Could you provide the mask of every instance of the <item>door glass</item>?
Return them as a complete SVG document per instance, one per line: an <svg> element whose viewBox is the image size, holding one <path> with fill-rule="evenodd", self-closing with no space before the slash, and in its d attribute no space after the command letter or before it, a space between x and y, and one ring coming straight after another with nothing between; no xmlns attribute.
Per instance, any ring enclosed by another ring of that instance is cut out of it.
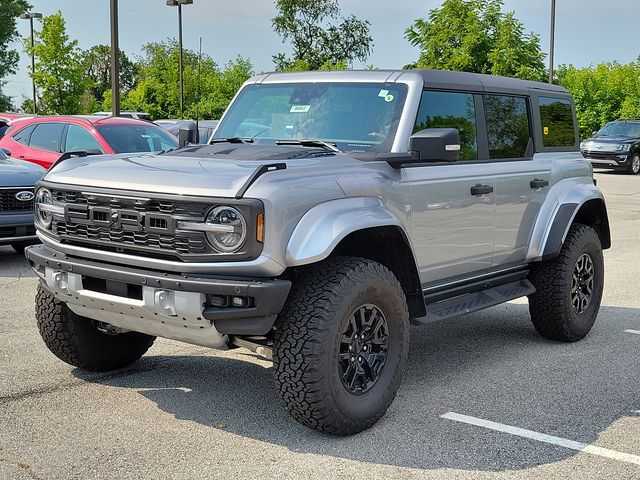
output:
<svg viewBox="0 0 640 480"><path fill-rule="evenodd" d="M29 140L33 131L35 127L35 125L31 125L23 129L18 132L13 136L13 140L23 145L27 145L29 144Z"/></svg>
<svg viewBox="0 0 640 480"><path fill-rule="evenodd" d="M103 152L102 148L89 131L82 127L75 125L69 125L66 141L65 152L98 151Z"/></svg>
<svg viewBox="0 0 640 480"><path fill-rule="evenodd" d="M31 136L29 146L39 149L54 152L60 152L61 140L64 128L64 124L58 123L43 123L37 125Z"/></svg>
<svg viewBox="0 0 640 480"><path fill-rule="evenodd" d="M477 152L476 113L473 94L432 91L425 91L423 94L415 126L414 133L427 128L454 128L459 130L461 139L461 160L477 160Z"/></svg>
<svg viewBox="0 0 640 480"><path fill-rule="evenodd" d="M486 95L484 99L489 151L490 159L516 159L525 157L530 138L530 130L526 98L519 97Z"/></svg>

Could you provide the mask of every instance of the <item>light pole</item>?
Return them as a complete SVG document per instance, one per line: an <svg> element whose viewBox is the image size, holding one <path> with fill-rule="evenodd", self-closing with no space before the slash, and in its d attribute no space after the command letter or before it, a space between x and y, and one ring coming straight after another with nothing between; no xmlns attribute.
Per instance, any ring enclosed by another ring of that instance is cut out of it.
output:
<svg viewBox="0 0 640 480"><path fill-rule="evenodd" d="M33 18L42 18L42 14L34 12L29 12L21 15L20 16L21 19L28 19L30 22L30 33L31 51L32 89L33 115L37 114L37 100L35 78L34 79L35 69L34 39L34 33Z"/></svg>
<svg viewBox="0 0 640 480"><path fill-rule="evenodd" d="M178 6L179 45L179 65L180 111L180 118L183 119L184 115L184 92L183 69L183 44L182 21L182 5L189 5L193 4L193 0L166 0L166 6Z"/></svg>
<svg viewBox="0 0 640 480"><path fill-rule="evenodd" d="M111 75L112 97L112 116L120 116L120 97L119 74L119 56L118 23L118 0L111 0L110 5L111 38Z"/></svg>
<svg viewBox="0 0 640 480"><path fill-rule="evenodd" d="M550 43L550 54L549 77L549 83L552 84L554 76L554 58L555 36L556 10L556 0L551 0L551 20Z"/></svg>

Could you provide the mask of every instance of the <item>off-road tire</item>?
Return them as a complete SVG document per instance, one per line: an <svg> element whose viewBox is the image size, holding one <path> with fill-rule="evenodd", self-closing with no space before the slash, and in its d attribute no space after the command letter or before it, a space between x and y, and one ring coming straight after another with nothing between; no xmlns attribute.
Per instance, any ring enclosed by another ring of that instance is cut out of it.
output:
<svg viewBox="0 0 640 480"><path fill-rule="evenodd" d="M336 257L304 269L295 281L285 306L277 320L274 342L274 376L279 394L291 415L301 424L321 432L342 436L357 433L370 427L383 416L395 397L405 368L409 345L409 316L406 299L400 284L392 272L383 266L370 260L352 257ZM358 395L348 391L341 378L338 356L344 327L354 311L364 304L375 304L380 307L388 325L388 347L386 361L377 380L369 390Z"/></svg>
<svg viewBox="0 0 640 480"><path fill-rule="evenodd" d="M39 330L44 342L51 352L64 362L87 371L99 372L115 370L128 366L140 358L153 344L155 337L135 332L129 332L117 334L109 334L101 332L94 321L75 314L62 302L57 300L39 285L36 297L36 317Z"/></svg>
<svg viewBox="0 0 640 480"><path fill-rule="evenodd" d="M631 175L636 175L640 173L640 155L639 153L635 153L631 158L629 166L627 170L627 173Z"/></svg>
<svg viewBox="0 0 640 480"><path fill-rule="evenodd" d="M604 284L604 262L600 240L594 228L581 224L575 224L571 226L558 258L532 265L530 278L537 291L529 297L529 308L533 325L539 334L548 339L565 342L579 341L589 333L595 322L600 306ZM571 292L572 276L578 260L585 253L591 257L594 269L593 290L590 302L582 313L578 313L571 302Z"/></svg>

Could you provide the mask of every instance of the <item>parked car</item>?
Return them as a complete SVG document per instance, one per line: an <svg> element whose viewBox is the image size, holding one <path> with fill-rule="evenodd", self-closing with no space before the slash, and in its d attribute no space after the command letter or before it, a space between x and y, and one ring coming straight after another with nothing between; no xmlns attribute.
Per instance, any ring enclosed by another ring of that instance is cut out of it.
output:
<svg viewBox="0 0 640 480"><path fill-rule="evenodd" d="M87 152L91 154L101 154L155 152L174 149L178 147L177 139L160 127L144 121L124 118L106 117L50 116L52 117L36 117L13 123L0 141L0 147L9 150L13 158L30 161L48 168L65 152Z"/></svg>
<svg viewBox="0 0 640 480"><path fill-rule="evenodd" d="M626 172L633 175L640 173L640 120L618 120L608 123L598 131L593 133L593 136L581 143L582 154L594 167L612 169Z"/></svg>
<svg viewBox="0 0 640 480"><path fill-rule="evenodd" d="M212 136L219 122L218 120L201 120L197 122L198 124L198 139L196 143L201 144L206 144ZM195 121L187 120L189 121L178 120L174 121L170 120L163 120L155 122L167 130L168 132L177 137L181 128L193 123Z"/></svg>
<svg viewBox="0 0 640 480"><path fill-rule="evenodd" d="M151 122L151 118L149 114L144 112L132 111L121 111L119 115L120 118L129 118L147 121L147 122ZM95 112L91 115L96 116L101 116L103 117L108 116L112 116L112 112L106 112L103 111L99 112Z"/></svg>
<svg viewBox="0 0 640 480"><path fill-rule="evenodd" d="M26 114L4 113L0 113L0 139L3 136L10 126L12 122L16 121L21 119L32 118L32 116Z"/></svg>
<svg viewBox="0 0 640 480"><path fill-rule="evenodd" d="M158 336L219 349L246 347L273 361L276 389L293 418L310 428L338 435L353 434L369 427L382 417L397 393L408 356L410 319L419 324L445 320L528 295L532 324L544 338L571 343L586 337L596 319L602 299L604 271L603 252L611 243L605 201L592 176L592 167L580 155L573 98L559 86L491 76L427 70L423 71L305 72L262 75L246 82L227 110L209 144L134 159L104 156L89 162L73 157L50 170L38 187L36 223L44 245L29 248L26 253L41 281L36 300L37 320L44 343L57 357L83 370L106 371L128 366L142 356ZM547 118L549 104L557 114Z"/></svg>
<svg viewBox="0 0 640 480"><path fill-rule="evenodd" d="M37 242L34 221L34 184L41 179L45 172L43 168L28 162L14 160L8 157L2 149L0 149L0 245L11 245L16 252L23 252L26 246Z"/></svg>

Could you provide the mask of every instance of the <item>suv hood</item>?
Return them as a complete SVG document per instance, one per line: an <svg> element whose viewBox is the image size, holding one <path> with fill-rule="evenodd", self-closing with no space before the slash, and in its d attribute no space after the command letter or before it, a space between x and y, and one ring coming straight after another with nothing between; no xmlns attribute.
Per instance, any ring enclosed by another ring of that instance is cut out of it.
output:
<svg viewBox="0 0 640 480"><path fill-rule="evenodd" d="M607 137L603 136L601 137L591 137L584 141L587 142L592 142L612 144L625 144L634 143L639 140L632 138L620 136L614 137Z"/></svg>
<svg viewBox="0 0 640 480"><path fill-rule="evenodd" d="M242 145L224 143L186 148L170 154L130 156L130 154L81 157L68 159L53 167L45 177L46 181L61 184L123 190L233 198L251 178L258 168L266 164L287 163L287 169L315 165L329 161L355 161L343 155L328 155L327 150L314 148Z"/></svg>
<svg viewBox="0 0 640 480"><path fill-rule="evenodd" d="M30 187L34 186L36 182L40 180L45 173L45 169L33 163L21 160L7 158L5 159L0 159L0 187Z"/></svg>

